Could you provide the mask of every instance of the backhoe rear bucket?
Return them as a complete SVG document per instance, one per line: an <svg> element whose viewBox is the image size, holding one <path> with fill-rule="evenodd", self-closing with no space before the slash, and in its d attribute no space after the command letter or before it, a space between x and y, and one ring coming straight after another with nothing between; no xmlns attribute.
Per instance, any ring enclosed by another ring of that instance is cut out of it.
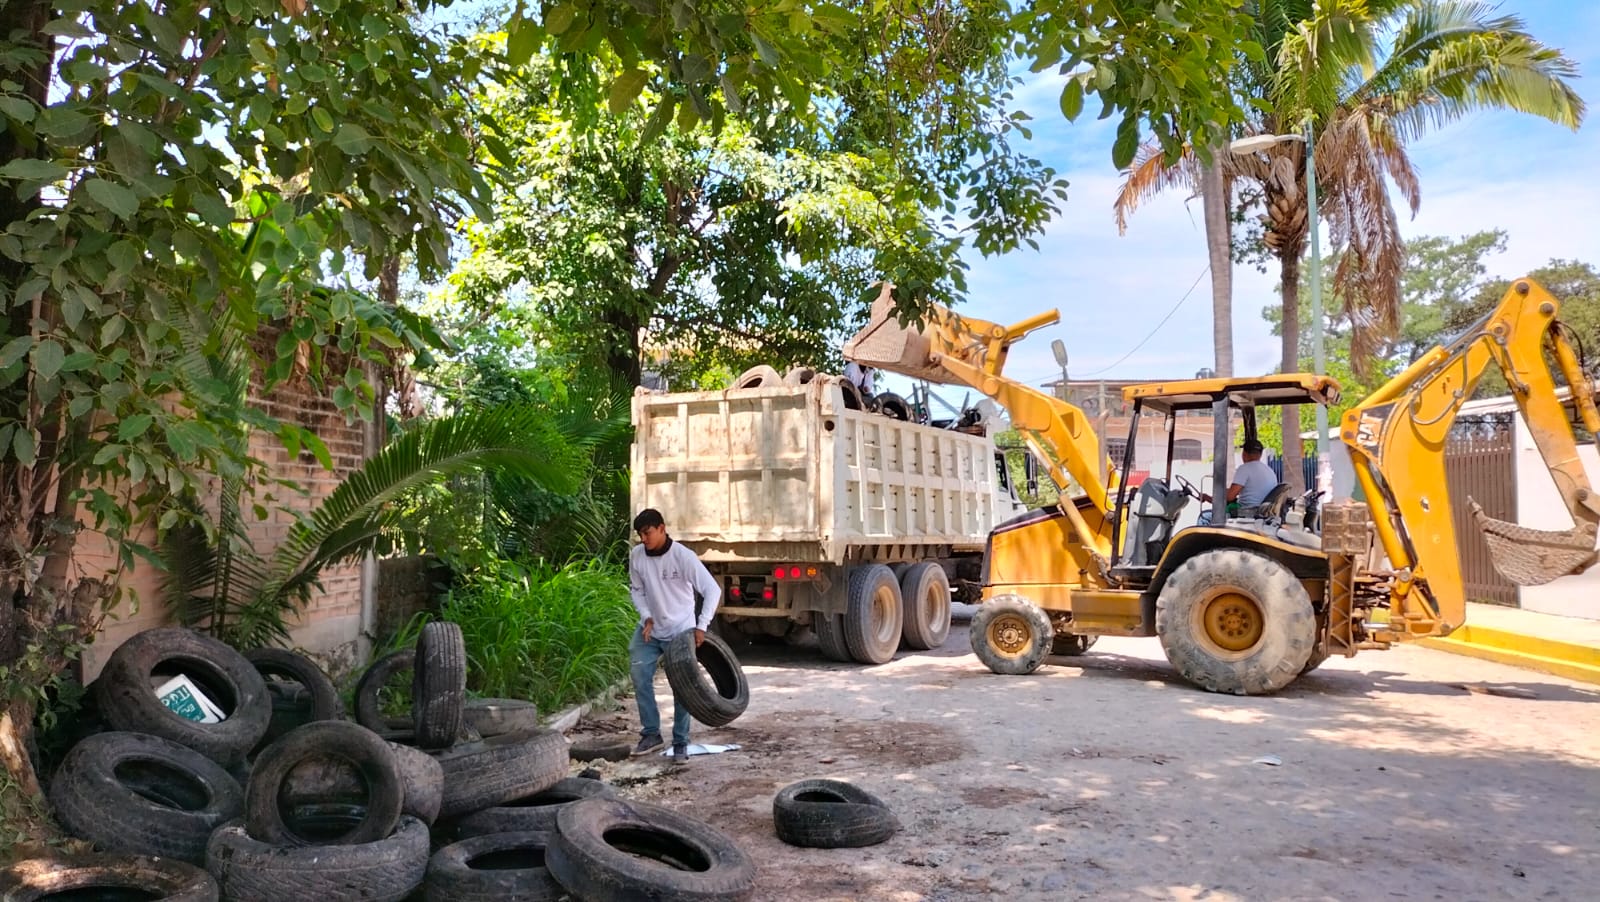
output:
<svg viewBox="0 0 1600 902"><path fill-rule="evenodd" d="M942 384L953 384L961 382L954 374L932 361L932 343L915 325L902 326L895 315L892 286L885 283L878 298L873 303L868 325L846 341L843 347L843 355L847 360L914 378Z"/></svg>
<svg viewBox="0 0 1600 902"><path fill-rule="evenodd" d="M1542 585L1560 577L1584 571L1597 561L1595 524L1578 525L1569 531L1538 530L1488 517L1477 503L1468 499L1473 515L1484 536L1493 565L1506 579L1519 586Z"/></svg>

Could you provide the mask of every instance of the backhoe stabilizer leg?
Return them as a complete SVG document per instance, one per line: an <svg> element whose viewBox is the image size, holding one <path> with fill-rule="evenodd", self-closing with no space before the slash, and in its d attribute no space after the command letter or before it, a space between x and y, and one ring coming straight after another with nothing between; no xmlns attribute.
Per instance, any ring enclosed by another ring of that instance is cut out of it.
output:
<svg viewBox="0 0 1600 902"><path fill-rule="evenodd" d="M1488 517L1480 505L1469 498L1470 507L1476 522L1483 534L1496 570L1513 583L1520 586L1538 586L1561 577L1582 572L1600 562L1600 555L1596 551L1596 523L1582 523L1566 531L1538 530Z"/></svg>

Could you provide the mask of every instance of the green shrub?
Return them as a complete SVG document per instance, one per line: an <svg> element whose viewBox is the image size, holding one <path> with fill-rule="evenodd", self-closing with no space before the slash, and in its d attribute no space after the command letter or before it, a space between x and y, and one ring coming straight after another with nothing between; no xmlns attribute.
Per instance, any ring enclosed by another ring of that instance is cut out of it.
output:
<svg viewBox="0 0 1600 902"><path fill-rule="evenodd" d="M468 688L476 696L529 699L547 713L592 697L620 681L628 672L628 644L638 616L630 601L625 568L597 561L570 564L563 568L502 562L474 573L445 597L437 618L457 623L462 629L469 663ZM429 615L421 614L387 645L392 649L412 644Z"/></svg>

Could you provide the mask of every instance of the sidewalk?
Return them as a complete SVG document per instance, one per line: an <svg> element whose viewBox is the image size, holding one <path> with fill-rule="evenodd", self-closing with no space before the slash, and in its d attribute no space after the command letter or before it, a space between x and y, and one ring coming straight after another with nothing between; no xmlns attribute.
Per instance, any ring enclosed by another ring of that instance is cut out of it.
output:
<svg viewBox="0 0 1600 902"><path fill-rule="evenodd" d="M1564 617L1480 603L1468 603L1467 624L1447 638L1421 640L1420 644L1428 647L1540 671L1579 681L1600 684L1600 620Z"/></svg>

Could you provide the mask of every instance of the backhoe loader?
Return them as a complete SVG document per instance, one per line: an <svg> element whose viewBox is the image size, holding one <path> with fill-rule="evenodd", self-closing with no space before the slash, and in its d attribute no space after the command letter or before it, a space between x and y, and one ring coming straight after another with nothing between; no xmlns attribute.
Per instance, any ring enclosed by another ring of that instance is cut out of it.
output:
<svg viewBox="0 0 1600 902"><path fill-rule="evenodd" d="M1284 404L1337 404L1340 386L1327 376L1299 373L1247 378L1190 380L1134 385L1123 390L1131 411L1130 434L1120 461L1108 459L1083 409L1002 374L1009 348L1029 333L1060 320L1053 310L1009 327L967 317L933 304L922 325L901 322L888 284L874 304L870 324L845 344L845 358L930 382L969 385L1000 403L1063 494L1057 503L998 524L988 537L982 568L982 602L970 628L973 651L995 673L1022 674L1036 670L1050 654L1081 654L1101 635L1158 636L1168 659L1184 679L1207 690L1245 695L1275 692L1328 658L1424 637L1448 635L1465 621L1466 599L1445 475L1445 440L1460 409L1491 362L1502 371L1574 523L1568 532L1539 531L1492 519L1469 500L1499 571L1516 584L1535 585L1594 566L1600 506L1578 454L1579 428L1600 443L1594 379L1554 297L1529 278L1514 283L1494 310L1460 335L1429 352L1342 416L1338 439L1348 447L1363 501L1289 498L1283 485L1256 509L1203 512L1202 525L1175 528L1184 505L1207 496L1173 470L1174 423L1189 411L1210 411L1215 432L1212 490L1225 486L1234 417L1254 439L1257 409ZM1133 486L1140 421L1157 417L1167 432L1165 471L1143 463L1150 476Z"/></svg>

